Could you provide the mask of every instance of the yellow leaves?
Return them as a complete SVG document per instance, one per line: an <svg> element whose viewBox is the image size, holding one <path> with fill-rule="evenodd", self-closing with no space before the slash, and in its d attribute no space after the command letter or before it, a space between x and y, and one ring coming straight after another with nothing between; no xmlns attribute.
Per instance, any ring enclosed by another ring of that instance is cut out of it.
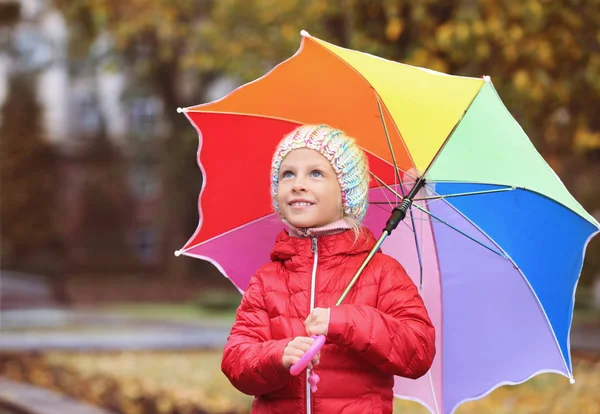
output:
<svg viewBox="0 0 600 414"><path fill-rule="evenodd" d="M536 32L542 29L545 22L545 8L542 7L539 0L528 0L525 5L524 13L521 19L527 29L532 32Z"/></svg>
<svg viewBox="0 0 600 414"><path fill-rule="evenodd" d="M33 382L97 404L125 414L140 414L145 412L168 413L191 413L198 412L225 413L248 413L252 399L234 389L220 370L221 351L157 352L132 352L90 353L55 353L31 356L22 354L0 355L0 374L12 379ZM564 376L553 374L541 374L519 385L500 387L482 399L463 404L456 410L457 414L491 414L540 412L546 414L580 413L599 414L600 362L597 357L575 354L573 361L574 376L578 382L571 386ZM394 404L394 413L427 413L426 409L414 402L395 399Z"/></svg>
<svg viewBox="0 0 600 414"><path fill-rule="evenodd" d="M388 22L386 29L386 36L388 40L393 41L397 40L403 32L404 25L401 19L397 17L392 17Z"/></svg>
<svg viewBox="0 0 600 414"><path fill-rule="evenodd" d="M462 22L460 22L456 24L455 33L455 38L456 38L458 42L463 43L467 41L470 35L470 32L469 27L466 23Z"/></svg>
<svg viewBox="0 0 600 414"><path fill-rule="evenodd" d="M523 30L520 26L515 24L510 27L508 33L509 37L512 41L516 42L520 41L523 37Z"/></svg>
<svg viewBox="0 0 600 414"><path fill-rule="evenodd" d="M522 384L513 386L502 386L483 399L466 403L458 408L457 414L474 414L484 413L488 414L515 413L541 413L548 414L581 413L599 414L597 390L600 385L600 363L581 360L574 360L574 374L577 382L572 386L565 377L554 374L545 374L539 375Z"/></svg>
<svg viewBox="0 0 600 414"><path fill-rule="evenodd" d="M577 151L583 152L591 150L595 150L600 149L600 131L590 131L586 126L581 126L576 129L574 139L574 146Z"/></svg>
<svg viewBox="0 0 600 414"><path fill-rule="evenodd" d="M583 25L583 21L582 16L578 13L572 10L564 9L560 11L562 17L571 30L576 31L582 29Z"/></svg>
<svg viewBox="0 0 600 414"><path fill-rule="evenodd" d="M303 3L305 13L307 17L314 18L318 18L324 15L332 6L327 4L329 2L321 1L314 1L310 2Z"/></svg>
<svg viewBox="0 0 600 414"><path fill-rule="evenodd" d="M565 80L561 81L556 81L551 84L553 94L557 102L562 103L566 103L570 96L571 90L570 92L569 82Z"/></svg>
<svg viewBox="0 0 600 414"><path fill-rule="evenodd" d="M229 56L233 59L237 58L241 55L243 51L243 46L238 43L231 43L227 46L229 46L228 51Z"/></svg>
<svg viewBox="0 0 600 414"><path fill-rule="evenodd" d="M297 29L294 25L293 25L289 23L286 23L281 26L281 34L283 38L287 41L292 42L299 37L299 33Z"/></svg>
<svg viewBox="0 0 600 414"><path fill-rule="evenodd" d="M500 16L492 15L486 23L487 29L488 27L488 32L495 34L499 36L503 33L504 29L504 25L503 20Z"/></svg>
<svg viewBox="0 0 600 414"><path fill-rule="evenodd" d="M476 53L479 58L484 59L490 56L491 50L490 46L489 45L486 41L479 41L477 44L476 49Z"/></svg>
<svg viewBox="0 0 600 414"><path fill-rule="evenodd" d="M502 50L503 55L507 62L512 63L516 61L518 59L519 55L519 51L516 45L512 43L508 43L510 44L506 44Z"/></svg>
<svg viewBox="0 0 600 414"><path fill-rule="evenodd" d="M426 49L421 48L416 50L406 62L408 64L415 66L425 67L434 70L441 72L447 72L447 64L442 60L429 53Z"/></svg>
<svg viewBox="0 0 600 414"><path fill-rule="evenodd" d="M529 14L534 17L539 18L542 16L543 12L543 8L539 1L535 0L530 0L526 3L526 7Z"/></svg>
<svg viewBox="0 0 600 414"><path fill-rule="evenodd" d="M446 73L448 72L448 66L446 62L444 60L437 58L434 57L428 61L428 67L433 70Z"/></svg>
<svg viewBox="0 0 600 414"><path fill-rule="evenodd" d="M596 54L591 56L585 68L584 73L585 80L587 81L587 84L591 86L596 92L600 94L600 54Z"/></svg>
<svg viewBox="0 0 600 414"><path fill-rule="evenodd" d="M475 29L465 22L459 22L457 23L447 23L438 27L436 31L436 38L440 47L445 48L457 48L464 47L468 42L470 40Z"/></svg>
<svg viewBox="0 0 600 414"><path fill-rule="evenodd" d="M542 66L546 68L550 68L554 67L555 63L554 59L553 50L549 42L545 40L540 40L542 41L536 42L535 53L538 59L538 61Z"/></svg>
<svg viewBox="0 0 600 414"><path fill-rule="evenodd" d="M513 87L517 90L522 97L529 99L535 102L541 102L546 97L548 92L550 89L550 85L548 77L546 73L541 71L537 71L533 73L523 69L518 69L513 75L511 79Z"/></svg>
<svg viewBox="0 0 600 414"><path fill-rule="evenodd" d="M163 397L158 397L156 406L157 404L158 413L161 414L167 414L171 412L173 408L173 403L170 399Z"/></svg>
<svg viewBox="0 0 600 414"><path fill-rule="evenodd" d="M472 30L476 37L482 37L486 32L486 27L483 21L479 20L475 20L472 24Z"/></svg>
<svg viewBox="0 0 600 414"><path fill-rule="evenodd" d="M140 407L133 402L151 398L155 401L156 413L195 412L202 410L213 413L224 413L245 412L251 401L250 397L241 394L234 389L220 370L221 353L217 352L122 352L120 353L90 354L83 353L73 354L54 353L47 356L47 363L51 366L68 368L78 373L81 382L89 384L87 395L94 398L101 405L106 404L105 397L110 384L118 384L118 392L121 401L130 403L122 405L122 412L126 414L138 414Z"/></svg>
<svg viewBox="0 0 600 414"><path fill-rule="evenodd" d="M516 89L523 91L527 89L529 85L530 81L528 72L524 70L519 70L513 75L512 79L513 85L514 85Z"/></svg>
<svg viewBox="0 0 600 414"><path fill-rule="evenodd" d="M453 27L449 22L438 27L435 34L438 43L440 47L444 48L448 48L452 43L453 31Z"/></svg>

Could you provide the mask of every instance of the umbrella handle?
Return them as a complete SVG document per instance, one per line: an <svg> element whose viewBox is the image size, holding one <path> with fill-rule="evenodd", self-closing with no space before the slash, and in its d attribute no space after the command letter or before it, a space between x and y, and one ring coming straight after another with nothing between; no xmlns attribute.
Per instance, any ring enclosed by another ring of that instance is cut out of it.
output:
<svg viewBox="0 0 600 414"><path fill-rule="evenodd" d="M317 336L310 336L315 340L309 349L305 353L299 361L291 366L290 371L291 375L296 376L306 368L312 359L319 351L325 342L325 335L319 335Z"/></svg>

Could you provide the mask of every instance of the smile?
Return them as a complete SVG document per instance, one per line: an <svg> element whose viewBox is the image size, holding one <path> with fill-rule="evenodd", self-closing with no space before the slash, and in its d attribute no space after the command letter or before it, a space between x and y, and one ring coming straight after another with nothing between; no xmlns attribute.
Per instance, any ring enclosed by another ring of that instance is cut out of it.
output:
<svg viewBox="0 0 600 414"><path fill-rule="evenodd" d="M295 207L309 207L313 205L315 203L312 203L304 201L299 201L295 202L289 203L290 206Z"/></svg>

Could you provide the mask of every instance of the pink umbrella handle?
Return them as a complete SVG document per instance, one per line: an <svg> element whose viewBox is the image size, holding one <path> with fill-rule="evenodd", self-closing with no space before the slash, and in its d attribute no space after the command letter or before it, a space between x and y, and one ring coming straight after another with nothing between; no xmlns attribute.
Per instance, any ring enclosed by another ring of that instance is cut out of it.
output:
<svg viewBox="0 0 600 414"><path fill-rule="evenodd" d="M312 359L319 351L325 342L325 335L320 335L318 336L310 336L315 340L311 346L302 357L299 361L291 366L290 371L291 375L296 376L306 368Z"/></svg>

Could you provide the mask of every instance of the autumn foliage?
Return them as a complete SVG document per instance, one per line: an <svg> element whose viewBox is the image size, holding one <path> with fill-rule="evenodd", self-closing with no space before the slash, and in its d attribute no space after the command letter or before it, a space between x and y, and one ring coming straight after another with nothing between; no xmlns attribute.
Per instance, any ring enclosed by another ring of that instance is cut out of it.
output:
<svg viewBox="0 0 600 414"><path fill-rule="evenodd" d="M477 77L489 75L505 103L545 158L584 207L593 213L600 211L600 195L598 180L600 173L600 85L600 0L525 0L516 2L507 0L471 1L347 0L339 1L269 0L169 1L163 0L114 2L109 0L55 0L55 4L64 12L75 34L71 47L73 55L86 52L98 33L109 32L128 66L141 78L147 79L171 111L166 113L178 127L177 138L168 142L175 162L193 147L183 137L186 126L174 111L176 107L201 103L211 82L220 75L228 75L242 82L253 80L295 53L299 46L301 29L330 42L398 61L453 74ZM584 282L600 270L600 262L588 259L584 272ZM600 256L600 241L590 243L588 256ZM198 173L191 161L186 170L176 172L180 178ZM178 187L191 194L184 203L193 202L197 188ZM182 205L170 208L181 212Z"/></svg>

